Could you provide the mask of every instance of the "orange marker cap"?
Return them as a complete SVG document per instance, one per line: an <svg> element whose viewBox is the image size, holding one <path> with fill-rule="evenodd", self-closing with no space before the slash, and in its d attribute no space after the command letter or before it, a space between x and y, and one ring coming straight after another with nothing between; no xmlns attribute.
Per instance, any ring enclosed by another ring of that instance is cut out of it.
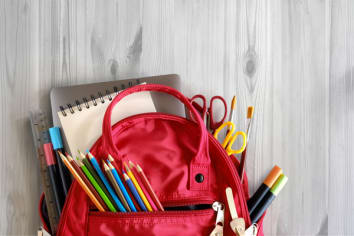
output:
<svg viewBox="0 0 354 236"><path fill-rule="evenodd" d="M270 188L271 188L278 178L282 173L282 169L279 166L275 165L264 181L263 183L269 187Z"/></svg>

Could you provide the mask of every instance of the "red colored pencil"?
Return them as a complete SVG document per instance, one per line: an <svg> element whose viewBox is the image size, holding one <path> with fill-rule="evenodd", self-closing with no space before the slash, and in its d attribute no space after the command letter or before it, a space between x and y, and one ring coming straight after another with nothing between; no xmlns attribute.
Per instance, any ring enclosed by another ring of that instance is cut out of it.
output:
<svg viewBox="0 0 354 236"><path fill-rule="evenodd" d="M164 209L161 203L153 190L153 189L148 180L141 167L138 164L136 165L137 166L133 165L137 171L138 175L139 174L142 181L146 189L156 205L159 210L164 211Z"/></svg>

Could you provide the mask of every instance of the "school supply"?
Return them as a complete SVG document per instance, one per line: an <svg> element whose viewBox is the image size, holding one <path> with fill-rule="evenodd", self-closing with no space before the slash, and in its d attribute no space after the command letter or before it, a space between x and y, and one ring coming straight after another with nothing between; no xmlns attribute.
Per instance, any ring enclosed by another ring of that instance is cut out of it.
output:
<svg viewBox="0 0 354 236"><path fill-rule="evenodd" d="M101 134L103 117L104 113L111 101L118 93L111 93L96 99L92 98L91 101L87 101L83 104L74 106L70 105L67 109L59 111L56 116L58 116L71 154L72 154L78 150L84 150L93 145L95 141ZM135 94L127 97L124 101L120 109L117 109L112 112L112 120L113 124L120 120L138 113L156 112L156 110L151 96L149 92L139 94Z"/></svg>
<svg viewBox="0 0 354 236"><path fill-rule="evenodd" d="M247 127L246 132L247 140L245 149L242 153L241 155L239 171L239 175L241 179L241 184L243 181L245 167L245 163L247 151L247 145L249 141L249 137L252 121L253 114L254 112L254 108L253 106L249 106L248 108L247 115Z"/></svg>
<svg viewBox="0 0 354 236"><path fill-rule="evenodd" d="M85 103L93 100L100 101L100 98L112 93L116 93L120 91L142 83L151 84L160 84L169 86L178 90L181 90L181 80L179 76L175 74L169 74L167 75L162 75L127 79L87 84L77 85L66 87L53 88L50 93L50 99L52 111L53 125L61 127L61 123L57 114L62 110L66 110L70 107L74 108L78 105L82 107L85 106ZM178 101L172 97L162 93L151 94L157 111L181 116L185 115L183 106ZM86 150L87 146L85 149L79 149L82 150Z"/></svg>
<svg viewBox="0 0 354 236"><path fill-rule="evenodd" d="M84 182L77 172L75 170L68 161L64 155L60 155L61 158L66 167L68 168L73 177L74 177L81 187L82 190L86 193L97 208L98 210L103 212L105 211L104 207L100 204L94 195Z"/></svg>
<svg viewBox="0 0 354 236"><path fill-rule="evenodd" d="M233 191L232 193L232 188L228 187L227 187L225 191L230 213L232 219L230 222L230 226L234 233L239 236L243 236L245 232L245 221L243 218L239 218L237 212L234 200Z"/></svg>
<svg viewBox="0 0 354 236"><path fill-rule="evenodd" d="M106 187L99 176L98 176L96 172L90 163L90 162L83 153L79 150L78 151L79 153L81 158L80 161L82 161L84 165L88 170L92 176L93 178L97 183L101 189L105 194L108 198L110 202L110 204L114 204L114 200L108 191ZM91 182L93 182L92 180ZM102 197L102 194L101 195Z"/></svg>
<svg viewBox="0 0 354 236"><path fill-rule="evenodd" d="M115 179L110 169L107 164L103 161L102 160L104 168L107 176L111 183L114 189L120 200L124 206L127 211L130 212L131 212L131 210L128 203L127 202L122 192L122 191L118 185L118 184Z"/></svg>
<svg viewBox="0 0 354 236"><path fill-rule="evenodd" d="M133 86L119 93L110 104L105 113L102 128L102 135L90 149L90 153L100 162L106 159L110 153L118 166L129 160L142 166L153 187L166 211L135 213L102 213L92 209L92 205L78 182L74 181L68 194L57 235L61 236L74 235L168 235L209 235L218 220L217 215L221 216L224 202L225 186L232 186L235 196L234 198L239 217L245 219L245 225L250 227L251 223L247 210L246 201L247 191L241 184L234 164L220 144L208 132L199 114L184 95L170 87L153 84ZM120 121L112 127L111 116L114 107L120 108L120 102L125 96L144 91L155 91L171 95L179 100L188 108L192 117L191 120L173 115L158 113L149 113L130 117ZM222 227L223 235L233 235L231 227ZM125 172L124 177L130 187L134 186ZM262 235L262 218L259 223L259 235ZM190 209L183 211L169 211L165 209ZM213 204L217 213L213 212Z"/></svg>
<svg viewBox="0 0 354 236"><path fill-rule="evenodd" d="M247 202L248 209L251 215L257 206L261 201L265 195L269 192L271 188L278 178L282 173L282 169L279 166L275 165L270 172L259 188L258 188L254 194Z"/></svg>
<svg viewBox="0 0 354 236"><path fill-rule="evenodd" d="M260 203L258 204L256 208L250 215L252 223L254 223L258 221L272 202L278 195L279 193L283 188L287 182L288 178L283 174L281 174L276 181L270 190L266 194L262 199Z"/></svg>
<svg viewBox="0 0 354 236"><path fill-rule="evenodd" d="M233 117L234 111L236 108L236 96L233 96L231 103L229 118L229 121L232 122L233 122ZM227 130L228 132L229 130L229 126Z"/></svg>
<svg viewBox="0 0 354 236"><path fill-rule="evenodd" d="M135 167L138 173L140 174L142 181L153 200L156 205L160 211L164 211L164 209L161 203L155 193L146 176L141 167L137 164Z"/></svg>
<svg viewBox="0 0 354 236"><path fill-rule="evenodd" d="M137 211L134 204L127 191L117 171L113 166L111 162L108 159L108 165L113 175L113 176L122 192L124 197L126 200L128 204L131 211L135 212ZM109 156L110 158L110 155Z"/></svg>
<svg viewBox="0 0 354 236"><path fill-rule="evenodd" d="M90 181L103 200L105 204L109 209L111 212L115 212L117 211L113 205L112 202L105 193L102 189L101 187L96 180L92 175L91 173L81 161L78 161L78 164L79 166L85 174L86 176Z"/></svg>
<svg viewBox="0 0 354 236"><path fill-rule="evenodd" d="M144 204L148 211L152 212L152 208L144 193L141 188L133 173L130 169L127 163L123 162L123 164L125 168L125 170L130 179L133 183L136 189Z"/></svg>
<svg viewBox="0 0 354 236"><path fill-rule="evenodd" d="M99 176L107 189L109 193L112 197L114 201L115 202L112 202L117 209L122 212L126 212L126 210L119 199L118 198L108 181L102 171L97 161L93 155L88 151L87 151L89 159L91 162L91 163Z"/></svg>
<svg viewBox="0 0 354 236"><path fill-rule="evenodd" d="M36 150L40 166L41 180L41 185L42 185L45 197L45 202L48 214L49 225L44 224L44 226L47 230L52 232L54 234L56 233L57 227L59 220L59 214L56 208L54 195L53 188L50 181L50 177L48 172L43 148L43 144L49 142L49 138L47 134L47 131L49 127L48 123L49 123L47 118L45 114L41 111L32 111L30 114L30 120L33 138L35 149Z"/></svg>
<svg viewBox="0 0 354 236"><path fill-rule="evenodd" d="M217 139L218 139L218 135L222 129L226 126L227 126L232 129L231 130L227 132L227 134L225 138L222 142L221 146L226 149L227 154L229 155L234 154L238 154L244 151L247 142L247 138L246 134L242 131L239 131L235 132L235 124L232 122L225 122L219 127L215 130L214 134L214 138ZM241 148L236 150L232 149L232 146L236 140L239 135L241 135L243 142Z"/></svg>
<svg viewBox="0 0 354 236"><path fill-rule="evenodd" d="M123 174L123 175L126 182L128 186L134 197L138 203L140 207L143 211L148 211L146 207L137 190L135 186L129 177L124 171Z"/></svg>
<svg viewBox="0 0 354 236"><path fill-rule="evenodd" d="M213 96L210 100L209 107L207 107L207 104L206 99L203 95L199 94L198 94L194 96L190 99L190 100L195 109L197 110L202 119L205 123L210 132L212 133L225 121L227 114L227 106L226 102L223 97L219 96ZM214 122L214 114L213 105L216 100L217 102L217 100L221 101L223 103L224 107L224 112L223 116L220 121L216 122L215 120ZM195 100L199 99L202 101L202 105L198 104Z"/></svg>
<svg viewBox="0 0 354 236"><path fill-rule="evenodd" d="M57 165L56 160L53 154L52 144L51 143L47 143L43 145L44 154L46 159L47 167L48 172L53 190L56 207L59 214L60 216L64 201L62 191L60 187L59 188L58 179L59 177L57 173Z"/></svg>
<svg viewBox="0 0 354 236"><path fill-rule="evenodd" d="M58 167L60 179L60 181L64 195L65 198L67 194L68 193L71 182L71 180L68 174L66 169L65 169L58 152L59 151L63 153L64 152L63 147L63 145L59 127L53 127L49 129L50 139L51 137L51 143L52 143L56 158L56 162L58 163Z"/></svg>
<svg viewBox="0 0 354 236"><path fill-rule="evenodd" d="M137 182L141 189L143 193L147 200L147 201L150 205L152 209L152 211L158 211L158 210L156 206L149 193L145 187L141 179L140 175L136 170L133 163L130 161L129 160L129 165L132 172L137 181Z"/></svg>
<svg viewBox="0 0 354 236"><path fill-rule="evenodd" d="M88 188L93 194L97 200L102 206L105 210L106 211L108 210L106 205L99 194L94 187L92 181L88 179L88 177L83 171L73 158L68 154L66 154L66 157L69 162L81 178ZM59 157L62 155L65 157L59 150L58 152L60 156Z"/></svg>
<svg viewBox="0 0 354 236"><path fill-rule="evenodd" d="M214 202L212 206L212 208L216 213L216 219L215 226L213 230L210 234L209 236L221 236L223 235L224 223L224 217L225 207L223 203L218 202Z"/></svg>

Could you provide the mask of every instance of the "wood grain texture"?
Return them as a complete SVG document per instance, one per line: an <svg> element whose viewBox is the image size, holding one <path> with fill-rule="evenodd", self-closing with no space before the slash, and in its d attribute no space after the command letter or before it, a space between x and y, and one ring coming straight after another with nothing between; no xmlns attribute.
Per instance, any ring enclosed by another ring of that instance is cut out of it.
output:
<svg viewBox="0 0 354 236"><path fill-rule="evenodd" d="M233 95L238 95L237 112L234 120L240 129L244 129L247 106L255 105L255 116L248 151L247 171L252 194L274 164L280 165L289 177L288 184L268 212L264 224L265 235L354 235L353 172L354 167L352 142L354 129L353 108L354 3L350 0L326 1L314 0L274 1L248 0L158 0L154 1L128 0L79 0L75 1L13 0L3 0L0 4L0 83L1 125L0 148L2 156L0 163L0 235L33 235L39 224L37 208L40 191L37 161L34 152L28 118L30 109L40 108L50 114L49 91L53 87L120 79L136 76L179 73L183 81L183 92L189 96L200 92L208 96L223 95L230 102Z"/></svg>

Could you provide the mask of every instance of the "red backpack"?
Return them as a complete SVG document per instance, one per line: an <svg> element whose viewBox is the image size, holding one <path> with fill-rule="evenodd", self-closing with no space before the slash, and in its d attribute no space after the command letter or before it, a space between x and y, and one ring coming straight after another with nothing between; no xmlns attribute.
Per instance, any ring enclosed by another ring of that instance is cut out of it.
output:
<svg viewBox="0 0 354 236"><path fill-rule="evenodd" d="M163 85L149 84L136 86L125 90L116 96L107 109L104 117L102 135L93 146L90 151L101 164L101 159L106 159L109 153L121 167L123 160L131 160L141 166L164 207L172 210L152 212L119 213L99 212L76 181L72 184L64 206L58 228L57 235L65 236L94 235L141 235L148 236L152 235L175 236L181 235L186 236L209 235L215 227L217 213L210 206L217 201L225 204L224 229L224 235L235 235L232 231L229 224L231 219L224 190L229 186L233 189L234 199L239 216L245 219L247 229L251 224L246 201L249 197L246 175L242 186L237 171L238 163L235 157L229 157L217 140L208 132L202 120L187 98L175 89ZM194 121L173 115L160 113L151 113L141 114L129 117L111 126L111 116L112 110L122 99L130 94L142 91L154 91L169 94L181 101L190 111ZM258 224L258 235L263 235L262 226L263 217ZM184 207L197 209L199 210L176 210Z"/></svg>

